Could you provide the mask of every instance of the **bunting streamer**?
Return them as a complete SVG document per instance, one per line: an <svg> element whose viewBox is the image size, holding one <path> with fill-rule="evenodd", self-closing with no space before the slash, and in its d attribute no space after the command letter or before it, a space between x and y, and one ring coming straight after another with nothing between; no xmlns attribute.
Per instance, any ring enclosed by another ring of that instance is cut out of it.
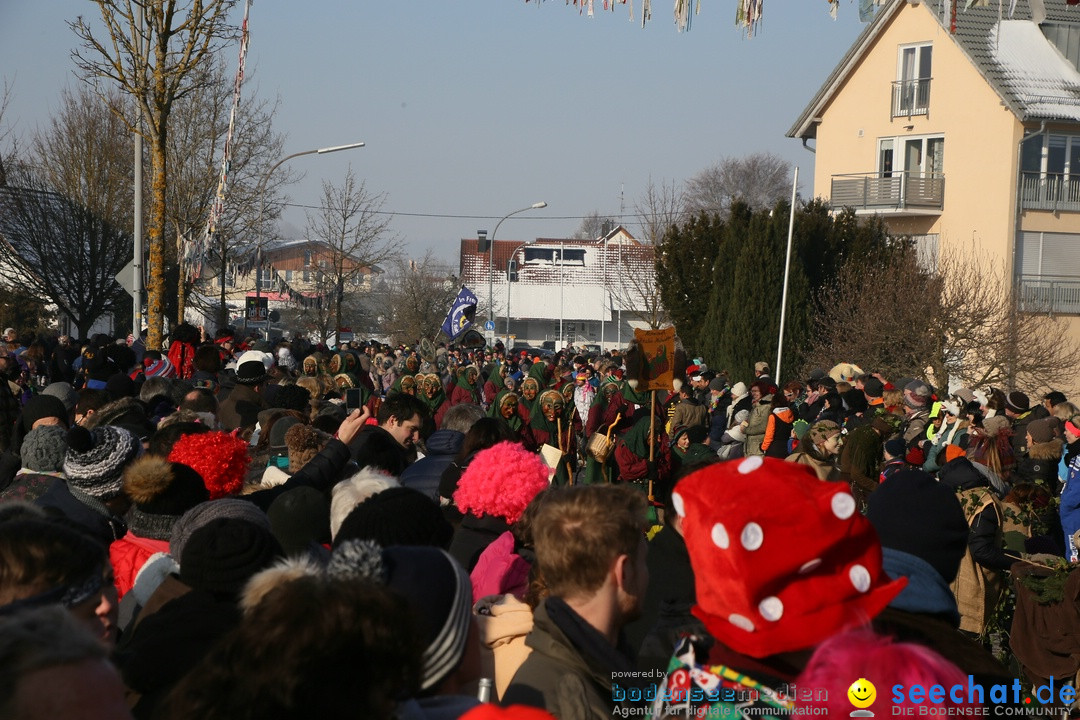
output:
<svg viewBox="0 0 1080 720"><path fill-rule="evenodd" d="M249 20L250 0L245 0L244 12L241 30L237 73L235 78L233 101L223 151L221 172L214 199L211 205L206 230L200 242L185 242L185 263L189 281L200 276L204 259L207 255L223 211L227 194L233 141L237 114L241 98L241 88L244 80L246 56L249 43Z"/></svg>

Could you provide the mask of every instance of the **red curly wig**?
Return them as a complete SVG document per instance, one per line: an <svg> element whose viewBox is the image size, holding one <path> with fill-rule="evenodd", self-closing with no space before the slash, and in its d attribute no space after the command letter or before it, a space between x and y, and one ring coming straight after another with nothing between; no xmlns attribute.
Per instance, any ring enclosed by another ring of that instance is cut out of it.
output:
<svg viewBox="0 0 1080 720"><path fill-rule="evenodd" d="M519 443L504 441L477 453L460 478L454 497L455 505L463 512L469 512L478 517L484 514L503 518L511 525L516 523L531 500L542 490L548 487L548 469L538 456L525 450Z"/></svg>
<svg viewBox="0 0 1080 720"><path fill-rule="evenodd" d="M185 435L176 442L168 457L169 460L187 465L199 473L210 495L211 500L239 494L250 460L247 442L232 434L222 431Z"/></svg>

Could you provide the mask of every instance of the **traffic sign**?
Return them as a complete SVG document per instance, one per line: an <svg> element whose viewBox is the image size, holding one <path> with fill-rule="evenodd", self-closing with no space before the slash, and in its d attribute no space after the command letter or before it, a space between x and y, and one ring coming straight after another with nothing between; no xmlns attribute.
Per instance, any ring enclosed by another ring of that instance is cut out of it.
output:
<svg viewBox="0 0 1080 720"><path fill-rule="evenodd" d="M484 329L488 331L491 331L495 329L495 325L494 321L490 320L487 320L484 325Z"/></svg>
<svg viewBox="0 0 1080 720"><path fill-rule="evenodd" d="M268 297L263 296L257 297L246 297L246 318L250 321L265 321L267 318Z"/></svg>

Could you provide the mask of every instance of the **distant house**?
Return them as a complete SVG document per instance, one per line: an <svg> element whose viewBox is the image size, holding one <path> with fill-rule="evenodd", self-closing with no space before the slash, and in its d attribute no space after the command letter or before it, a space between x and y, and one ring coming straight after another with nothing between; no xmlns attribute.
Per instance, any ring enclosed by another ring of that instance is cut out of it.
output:
<svg viewBox="0 0 1080 720"><path fill-rule="evenodd" d="M837 207L851 206L859 213L880 215L894 234L911 236L919 244L926 262L934 263L940 249L953 243L974 244L976 251L999 260L1017 283L1019 302L1064 316L1074 336L1080 335L1080 12L1063 0L1018 0L1010 17L1007 3L999 20L999 3L967 8L947 0L889 0L852 46L787 133L815 151L814 193Z"/></svg>
<svg viewBox="0 0 1080 720"><path fill-rule="evenodd" d="M606 349L626 344L633 336L633 329L649 327L651 320L659 314L656 301L653 247L638 242L624 227L618 226L596 240L538 238L534 241L495 240L490 251L479 251L480 239L462 238L460 248L460 273L463 283L475 293L480 302L476 320L482 328L489 305L494 309L495 327L494 336L514 343L538 346L545 341L554 341L559 348L565 345L598 344Z"/></svg>
<svg viewBox="0 0 1080 720"><path fill-rule="evenodd" d="M335 251L328 244L319 241L297 240L275 246L263 252L263 266L257 270L253 268L244 275L235 268L226 276L227 303L237 311L244 307L246 298L260 296L268 298L268 310L283 310L292 305L322 303L326 296L334 290L335 266ZM380 267L364 265L355 258L345 256L342 273L346 279L343 289L346 294L371 292L375 277L383 272Z"/></svg>

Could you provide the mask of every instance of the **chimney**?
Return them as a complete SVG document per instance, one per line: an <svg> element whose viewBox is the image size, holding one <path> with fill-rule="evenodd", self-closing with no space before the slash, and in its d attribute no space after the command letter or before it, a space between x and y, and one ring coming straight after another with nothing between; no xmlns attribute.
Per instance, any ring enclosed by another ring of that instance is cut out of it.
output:
<svg viewBox="0 0 1080 720"><path fill-rule="evenodd" d="M610 220L606 220L602 222L601 229L601 237L605 237L612 232L614 228L614 224Z"/></svg>

